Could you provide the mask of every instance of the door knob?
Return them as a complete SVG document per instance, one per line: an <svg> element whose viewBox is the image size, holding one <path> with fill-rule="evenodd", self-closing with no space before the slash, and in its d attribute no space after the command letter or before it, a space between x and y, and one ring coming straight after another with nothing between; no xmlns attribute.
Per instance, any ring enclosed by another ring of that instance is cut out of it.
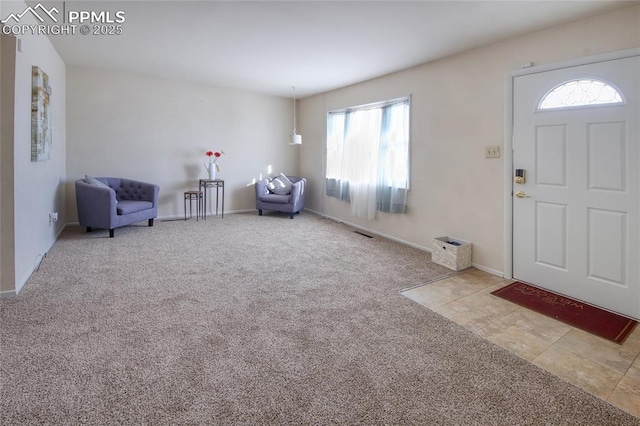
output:
<svg viewBox="0 0 640 426"><path fill-rule="evenodd" d="M517 191L515 194L516 197L521 198L532 198L524 192L522 191Z"/></svg>

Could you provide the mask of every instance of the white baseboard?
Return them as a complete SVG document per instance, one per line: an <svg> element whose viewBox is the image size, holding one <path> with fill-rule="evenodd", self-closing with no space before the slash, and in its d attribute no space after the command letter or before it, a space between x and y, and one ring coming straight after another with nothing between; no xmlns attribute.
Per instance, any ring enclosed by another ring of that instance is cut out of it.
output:
<svg viewBox="0 0 640 426"><path fill-rule="evenodd" d="M163 221L173 221L184 220L184 214L176 215L157 216L154 220ZM225 215L231 214L244 213L257 212L257 209L244 209L240 210L225 211ZM64 226L80 226L79 222L69 222ZM209 212L206 217L212 216Z"/></svg>
<svg viewBox="0 0 640 426"><path fill-rule="evenodd" d="M346 221L321 213L311 209L305 208L304 210L317 215L346 225L396 242L427 252L431 253L433 249L417 244L374 230ZM24 282L14 291L8 291L0 292L0 298L5 297L11 297L18 294L28 279L37 269L40 263L46 255L46 251L45 253ZM471 265L479 270L501 277L505 276L503 272L498 270L474 263ZM174 215L172 216L164 216L158 217L155 219L162 221L184 220L184 215ZM226 214L234 214L255 212L257 209L243 209L241 210L234 210L226 212ZM60 236L62 232L67 226L80 224L77 222L72 222L64 225L57 234L54 243Z"/></svg>
<svg viewBox="0 0 640 426"><path fill-rule="evenodd" d="M333 220L339 223L343 223L347 225L369 233L377 235L421 250L431 253L433 249L417 244L383 233L333 217L310 209L304 209L325 218ZM492 268L473 263L472 266L480 270L500 277L504 276L503 272Z"/></svg>
<svg viewBox="0 0 640 426"><path fill-rule="evenodd" d="M17 292L14 290L10 290L12 291L0 291L0 298L7 298L16 296Z"/></svg>
<svg viewBox="0 0 640 426"><path fill-rule="evenodd" d="M64 230L67 226L69 225L65 223L60 229L55 236L54 240L44 253L39 254L36 258L36 262L34 266L30 272L22 279L16 282L15 290L0 292L0 297L11 297L19 294L22 289L26 284L33 274L37 270L49 251L55 243L59 238Z"/></svg>
<svg viewBox="0 0 640 426"><path fill-rule="evenodd" d="M304 209L321 216L349 226L366 232L372 234L400 243L431 253L432 251L430 248L417 244L408 241L371 229L343 220L324 214L308 209Z"/></svg>
<svg viewBox="0 0 640 426"><path fill-rule="evenodd" d="M501 271L474 263L472 263L472 266L480 270L499 277L503 278L505 276L504 275L503 271Z"/></svg>
<svg viewBox="0 0 640 426"><path fill-rule="evenodd" d="M184 220L184 214L179 215L159 216L155 220L162 221L171 221ZM257 211L254 207L254 209L250 209L232 210L229 211L225 210L224 214L226 215L235 214L255 212L257 216ZM207 217L215 216L215 214L207 213ZM218 215L220 216L220 212ZM78 224L77 222L74 224Z"/></svg>

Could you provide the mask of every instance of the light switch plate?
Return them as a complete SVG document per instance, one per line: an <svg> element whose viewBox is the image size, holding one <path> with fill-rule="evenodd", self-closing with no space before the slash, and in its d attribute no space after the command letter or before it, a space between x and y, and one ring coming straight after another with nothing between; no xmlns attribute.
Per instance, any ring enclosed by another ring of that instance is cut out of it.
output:
<svg viewBox="0 0 640 426"><path fill-rule="evenodd" d="M485 158L500 158L500 146L486 146L485 149Z"/></svg>

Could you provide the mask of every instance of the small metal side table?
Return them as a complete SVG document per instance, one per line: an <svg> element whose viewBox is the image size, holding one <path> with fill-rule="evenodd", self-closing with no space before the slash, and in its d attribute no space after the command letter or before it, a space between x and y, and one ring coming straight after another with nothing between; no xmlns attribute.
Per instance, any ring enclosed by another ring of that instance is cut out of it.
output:
<svg viewBox="0 0 640 426"><path fill-rule="evenodd" d="M185 222L187 219L187 201L189 201L189 218L193 217L192 216L192 201L195 200L197 201L197 211L196 218L197 222L201 212L203 199L203 195L202 191L198 190L199 191L184 191L184 212Z"/></svg>
<svg viewBox="0 0 640 426"><path fill-rule="evenodd" d="M207 194L209 188L216 188L216 203L215 212L217 217L218 212L220 189L222 190L221 209L222 214L222 218L224 218L224 180L218 179L199 179L199 188L203 190L204 196L203 217L206 221L207 213Z"/></svg>

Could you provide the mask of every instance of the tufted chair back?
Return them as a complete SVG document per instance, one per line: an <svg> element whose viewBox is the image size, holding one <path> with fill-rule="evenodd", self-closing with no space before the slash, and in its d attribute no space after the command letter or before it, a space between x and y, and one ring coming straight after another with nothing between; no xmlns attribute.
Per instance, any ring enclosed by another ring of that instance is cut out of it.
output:
<svg viewBox="0 0 640 426"><path fill-rule="evenodd" d="M141 182L123 178L111 177L97 178L106 184L116 192L116 199L119 201L137 201L148 200L152 198L153 194L150 190L148 185L145 185Z"/></svg>

